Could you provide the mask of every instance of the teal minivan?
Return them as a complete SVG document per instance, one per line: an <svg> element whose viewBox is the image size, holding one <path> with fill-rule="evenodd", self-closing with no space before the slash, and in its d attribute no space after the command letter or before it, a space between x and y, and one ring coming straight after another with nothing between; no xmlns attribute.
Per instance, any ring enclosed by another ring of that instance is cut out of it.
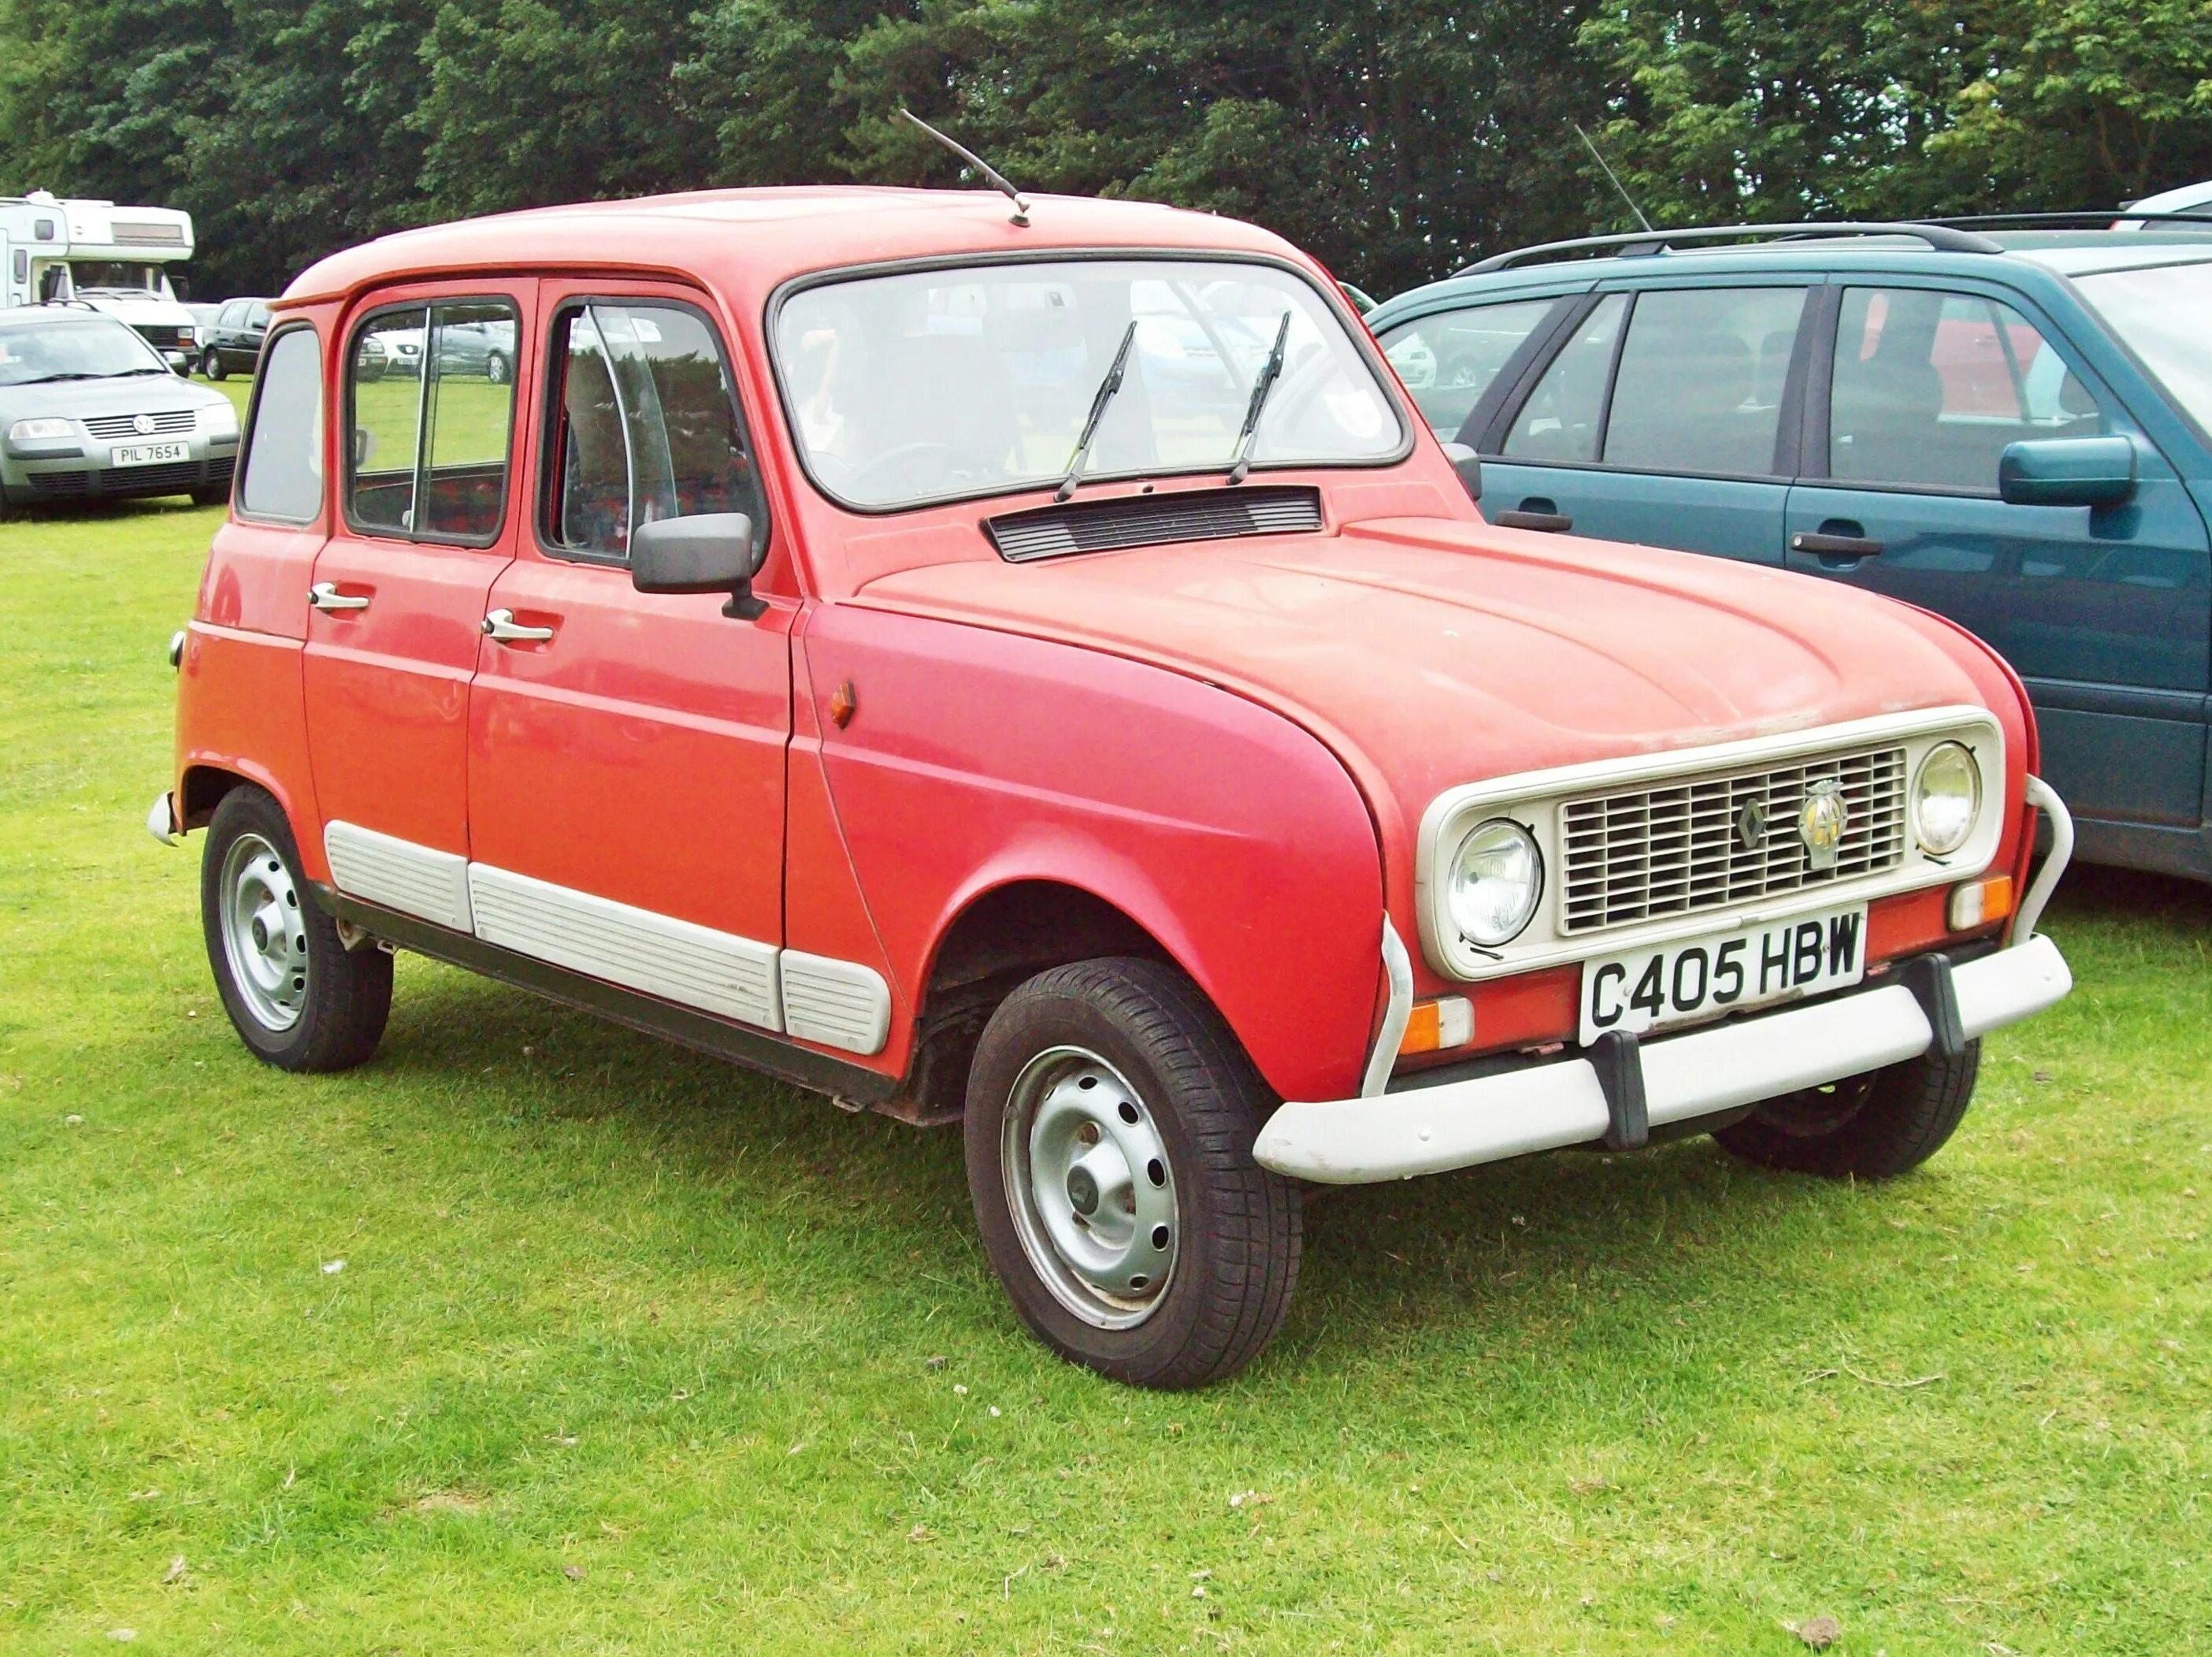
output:
<svg viewBox="0 0 2212 1657"><path fill-rule="evenodd" d="M2085 229L2078 221L1739 227L1587 239L1507 253L1382 304L1367 320L1437 435L1475 452L1483 513L1494 524L1715 553L1861 585L1948 616L1994 645L2023 677L2039 716L2044 774L2074 807L2085 858L2212 880L2208 720L2212 669L2212 222L2131 222L2118 229L2107 214Z"/></svg>

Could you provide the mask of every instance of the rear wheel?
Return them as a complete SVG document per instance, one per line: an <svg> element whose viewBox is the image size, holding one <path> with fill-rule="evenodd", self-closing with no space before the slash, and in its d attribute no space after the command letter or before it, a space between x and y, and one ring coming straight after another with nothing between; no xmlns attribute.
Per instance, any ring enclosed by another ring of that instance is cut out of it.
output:
<svg viewBox="0 0 2212 1657"><path fill-rule="evenodd" d="M302 874L289 825L274 798L258 788L242 784L224 796L210 824L203 860L202 907L208 953L226 1012L246 1045L265 1062L292 1071L335 1071L356 1066L374 1054L387 1020L392 989L392 958L373 946L349 951L338 937L335 922L315 905Z"/></svg>
<svg viewBox="0 0 2212 1657"><path fill-rule="evenodd" d="M1272 1337L1286 1313L1299 1264L1300 1208L1297 1186L1255 1162L1252 1144L1271 1098L1233 1037L1196 988L1174 969L1141 959L1103 959L1057 968L1027 981L999 1007L981 1035L971 1072L965 1121L967 1168L980 1230L992 1265L1026 1325L1061 1355L1117 1380L1163 1389L1198 1386L1241 1369Z"/></svg>
<svg viewBox="0 0 2212 1657"><path fill-rule="evenodd" d="M1970 1104L1978 1075L1980 1042L1977 1039L1954 1058L1932 1052L1822 1087L1801 1090L1763 1102L1747 1117L1714 1134L1724 1148L1747 1161L1773 1168L1842 1178L1882 1179L1902 1174L1924 1163L1951 1137Z"/></svg>
<svg viewBox="0 0 2212 1657"><path fill-rule="evenodd" d="M511 368L507 358L501 353L495 351L487 356L485 365L485 376L491 384L500 385L507 383L511 376Z"/></svg>
<svg viewBox="0 0 2212 1657"><path fill-rule="evenodd" d="M210 484L195 488L190 491L190 498L196 506L222 506L228 504L232 495L228 484Z"/></svg>

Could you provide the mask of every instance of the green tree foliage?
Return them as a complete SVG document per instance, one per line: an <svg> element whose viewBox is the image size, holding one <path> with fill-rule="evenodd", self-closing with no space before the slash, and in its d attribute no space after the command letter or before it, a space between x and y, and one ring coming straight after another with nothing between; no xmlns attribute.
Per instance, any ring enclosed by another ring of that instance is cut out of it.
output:
<svg viewBox="0 0 2212 1657"><path fill-rule="evenodd" d="M960 181L959 164L896 117L905 107L948 127L1030 189L1133 196L1254 218L1310 247L1347 278L1388 291L1443 273L1479 250L1629 222L1572 130L1589 128L1647 211L1661 222L2109 204L2212 172L2212 6L2203 0L696 0L700 11L619 0L0 0L0 186L166 203L191 209L202 231L197 292L271 291L321 253L410 222L557 201L732 183Z"/></svg>

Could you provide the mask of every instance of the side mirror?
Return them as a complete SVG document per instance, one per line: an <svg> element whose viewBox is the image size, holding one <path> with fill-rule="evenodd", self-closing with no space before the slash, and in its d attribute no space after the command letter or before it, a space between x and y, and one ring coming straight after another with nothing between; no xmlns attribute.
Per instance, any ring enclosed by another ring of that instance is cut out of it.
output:
<svg viewBox="0 0 2212 1657"><path fill-rule="evenodd" d="M1482 492L1481 465L1476 451L1468 446L1454 442L1445 442L1442 447L1472 500L1480 502Z"/></svg>
<svg viewBox="0 0 2212 1657"><path fill-rule="evenodd" d="M731 595L723 612L732 618L751 619L766 611L766 603L751 594L750 583L757 553L752 524L747 515L731 513L663 519L635 527L629 539L629 557L634 588L644 593L683 594L726 592Z"/></svg>
<svg viewBox="0 0 2212 1657"><path fill-rule="evenodd" d="M2000 456L1998 482L2001 498L2008 503L2094 508L2121 504L2131 498L2136 489L2136 452L2131 441L2123 436L2075 438L2051 438L2016 442L2006 447Z"/></svg>

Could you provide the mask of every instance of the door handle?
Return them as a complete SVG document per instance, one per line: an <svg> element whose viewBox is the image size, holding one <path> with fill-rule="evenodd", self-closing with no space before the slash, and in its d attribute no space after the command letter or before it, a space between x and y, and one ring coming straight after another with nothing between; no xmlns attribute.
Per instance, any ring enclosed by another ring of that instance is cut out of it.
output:
<svg viewBox="0 0 2212 1657"><path fill-rule="evenodd" d="M1858 536L1818 532L1794 533L1790 543L1791 551L1831 557L1861 558L1879 555L1885 549L1882 540Z"/></svg>
<svg viewBox="0 0 2212 1657"><path fill-rule="evenodd" d="M356 612L364 610L369 606L371 600L368 595L342 594L333 582L320 582L313 584L309 590L308 601L312 608L325 612Z"/></svg>
<svg viewBox="0 0 2212 1657"><path fill-rule="evenodd" d="M482 631L493 641L504 643L550 641L555 635L555 628L549 626L533 626L517 624L510 609L500 608L489 612L482 622Z"/></svg>
<svg viewBox="0 0 2212 1657"><path fill-rule="evenodd" d="M1504 510L1498 513L1492 521L1502 527L1549 533L1566 533L1571 530L1573 520L1571 515L1551 510L1531 510L1525 503L1522 509Z"/></svg>

